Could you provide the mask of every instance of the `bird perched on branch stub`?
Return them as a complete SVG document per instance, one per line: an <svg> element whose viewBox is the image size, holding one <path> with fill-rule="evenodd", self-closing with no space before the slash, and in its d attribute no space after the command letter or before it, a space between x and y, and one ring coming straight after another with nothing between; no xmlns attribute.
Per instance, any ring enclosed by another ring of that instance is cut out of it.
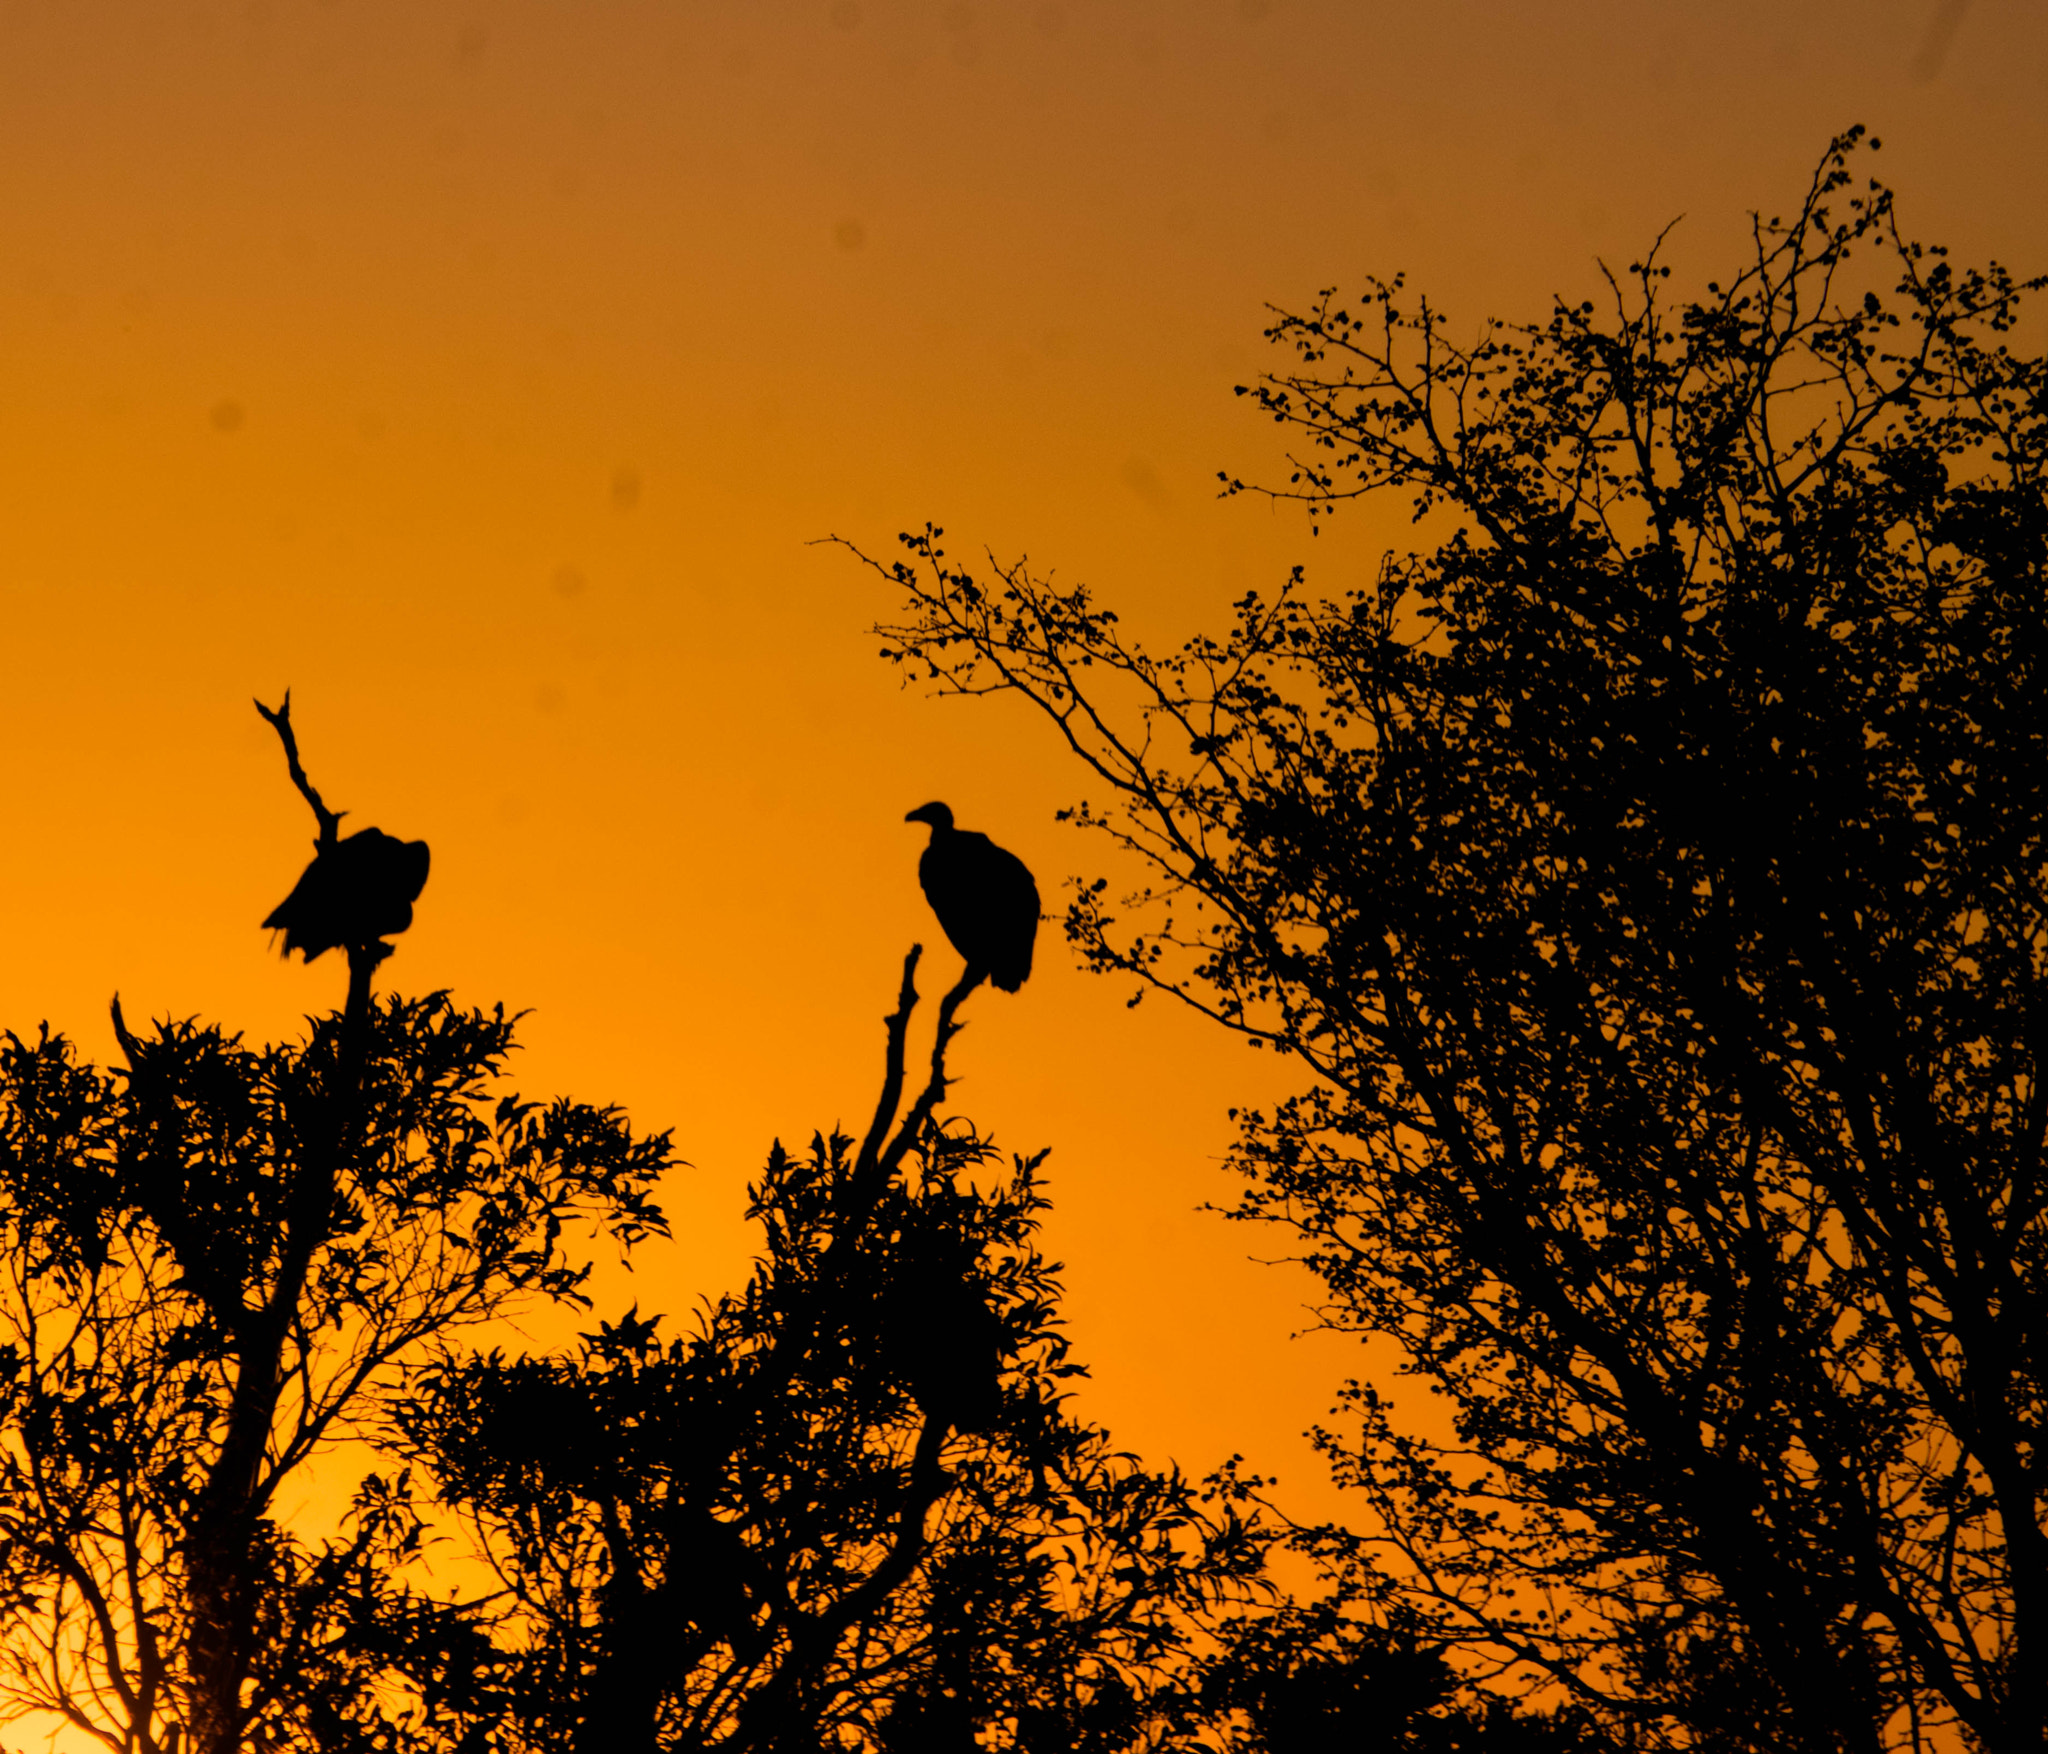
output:
<svg viewBox="0 0 2048 1754"><path fill-rule="evenodd" d="M978 832L956 829L949 806L935 801L908 813L905 820L929 823L933 835L919 862L920 884L947 937L972 971L978 971L1004 991L1015 993L1029 976L1041 906L1032 875L1022 861Z"/></svg>
<svg viewBox="0 0 2048 1754"><path fill-rule="evenodd" d="M405 931L413 921L413 904L423 889L429 871L429 848L424 841L402 841L372 827L321 847L288 896L265 918L264 927L284 930L286 956L298 949L309 963L330 949L364 945Z"/></svg>

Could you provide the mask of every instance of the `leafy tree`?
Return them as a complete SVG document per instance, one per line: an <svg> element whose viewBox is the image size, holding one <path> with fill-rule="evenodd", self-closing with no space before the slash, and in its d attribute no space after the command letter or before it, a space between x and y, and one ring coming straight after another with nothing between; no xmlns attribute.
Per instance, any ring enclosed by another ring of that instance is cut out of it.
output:
<svg viewBox="0 0 2048 1754"><path fill-rule="evenodd" d="M1313 1078L1297 1099L1242 1117L1243 1215L1296 1231L1342 1326L1390 1338L1456 1412L1455 1442L1405 1430L1375 1388L1350 1387L1351 1425L1320 1438L1371 1514L1317 1544L1347 1588L1389 1591L1470 1669L1577 1700L1629 1746L1833 1751L1946 1745L2038 1749L2048 1717L2048 1548L2044 1512L2044 1038L2048 364L2009 345L2023 286L1902 238L1888 190L1851 172L1860 130L1835 141L1793 218L1755 222L1753 254L1728 281L1678 303L1654 252L1611 281L1612 300L1484 329L1469 345L1396 279L1280 317L1268 334L1293 360L1256 387L1256 404L1303 441L1281 493L1323 520L1355 497L1404 496L1437 539L1341 601L1246 597L1229 631L1154 657L1087 593L998 562L980 577L949 561L930 526L888 571L908 598L887 653L950 693L1018 693L1038 707L1106 795L1070 814L1149 866L1151 884L1120 905L1097 880L1075 894L1066 929L1087 960L1294 1056Z"/></svg>
<svg viewBox="0 0 2048 1754"><path fill-rule="evenodd" d="M1396 1610L1391 1620L1358 1611L1364 1606L1339 1591L1311 1603L1282 1602L1266 1612L1242 1617L1226 1628L1218 1648L1204 1657L1199 1692L1211 1707L1229 1707L1235 1733L1226 1733L1223 1745L1268 1754L1328 1754L1335 1750L1371 1749L1382 1754L1611 1754L1616 1746L1585 1711L1569 1704L1547 1712L1519 1712L1500 1694L1475 1697L1438 1644L1422 1637L1416 1616Z"/></svg>
<svg viewBox="0 0 2048 1754"><path fill-rule="evenodd" d="M597 1331L573 1357L450 1356L399 1415L440 1495L467 1512L506 1589L497 1631L511 1670L470 1707L491 1747L600 1751L866 1749L881 1754L974 1749L978 1734L1031 1754L1078 1754L1184 1742L1203 1717L1195 1660L1225 1607L1259 1600L1272 1526L1244 1508L1259 1483L1223 1475L1199 1491L1176 1472L1150 1473L1062 1409L1062 1383L1076 1374L1055 1316L1057 1283L1031 1241L1044 1205L1032 1157L984 1192L994 1148L961 1122L936 1118L965 978L943 999L928 1081L899 1119L918 952L912 951L889 1030L884 1096L864 1140L817 1136L802 1155L776 1147L752 1196L767 1248L746 1290L709 1306L693 1335L664 1342L638 1312Z"/></svg>
<svg viewBox="0 0 2048 1754"><path fill-rule="evenodd" d="M113 1012L126 1066L96 1069L58 1035L0 1040L0 1696L11 1713L49 1712L123 1754L220 1754L267 1747L398 1748L436 1736L438 1707L391 1664L393 1626L443 1670L489 1656L474 1629L404 1581L422 1526L405 1478L370 1476L338 1538L302 1540L278 1520L279 1499L316 1459L347 1440L375 1436L381 1403L441 1338L539 1299L579 1304L584 1274L566 1249L567 1227L587 1220L627 1244L664 1227L650 1190L672 1159L667 1136L637 1137L614 1110L492 1096L513 1041L505 1014L461 1010L446 997L374 1000L370 976L389 946L351 943L346 1009L315 1020L305 1042L252 1049L219 1028L172 1020L139 1035ZM286 708L271 716L329 847L337 819L303 778Z"/></svg>
<svg viewBox="0 0 2048 1754"><path fill-rule="evenodd" d="M1514 1714L1503 1699L1470 1707L1427 1628L1385 1625L1343 1591L1307 1608L1281 1598L1265 1567L1281 1531L1253 1479L1228 1466L1196 1488L1176 1470L1152 1472L1065 1410L1063 1384L1079 1374L1059 1327L1057 1273L1036 1251L1041 1153L993 1181L994 1147L962 1120L938 1118L958 1007L980 977L971 972L943 998L927 1083L900 1119L919 950L912 950L889 1031L883 1096L864 1139L817 1135L801 1155L774 1147L751 1201L767 1247L746 1289L707 1307L691 1336L667 1341L637 1309L564 1354L455 1353L417 1379L395 1418L439 1502L461 1510L503 1587L487 1608L497 1654L438 1690L465 1748L519 1754L714 1749L727 1754L830 1748L852 1754L1139 1754L1296 1754L1363 1741L1420 1754L1607 1754L1584 1714Z"/></svg>
<svg viewBox="0 0 2048 1754"><path fill-rule="evenodd" d="M446 997L375 999L371 982L425 877L425 848L365 830L348 840L301 767L287 707L269 716L320 829L315 862L274 920L312 954L345 949L349 996L300 1043L251 1049L218 1028L168 1021L138 1035L114 1007L125 1065L102 1071L49 1031L0 1043L0 1709L53 1715L122 1754L214 1754L308 1746L333 1754L465 1754L673 1749L1115 1754L1142 1749L1290 1754L1325 1728L1405 1726L1414 1749L1465 1748L1435 1652L1340 1616L1277 1606L1263 1564L1279 1530L1233 1467L1202 1484L1144 1468L1067 1412L1055 1271L1036 1251L1039 1157L995 1176L993 1148L962 1121L937 1118L967 976L942 1000L928 1080L904 1109L916 951L889 1026L885 1087L868 1135L773 1153L753 1199L767 1251L746 1291L708 1307L691 1338L666 1342L636 1310L562 1356L464 1352L459 1337L538 1298L587 1308L569 1227L588 1221L628 1246L665 1228L650 1195L673 1153L608 1110L499 1095L513 1026ZM280 1512L317 1462L347 1446L376 1460L338 1534L307 1536ZM501 1587L430 1594L418 1564L458 1517Z"/></svg>

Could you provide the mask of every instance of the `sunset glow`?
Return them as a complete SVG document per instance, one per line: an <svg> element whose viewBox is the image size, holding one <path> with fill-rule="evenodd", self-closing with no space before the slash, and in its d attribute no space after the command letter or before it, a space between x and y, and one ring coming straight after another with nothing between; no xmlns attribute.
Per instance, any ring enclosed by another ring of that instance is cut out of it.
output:
<svg viewBox="0 0 2048 1754"><path fill-rule="evenodd" d="M135 1017L197 1014L265 1040L342 1001L340 960L286 964L258 927L306 863L311 823L250 700L291 695L308 762L347 823L432 843L432 875L383 984L527 1010L521 1088L621 1103L694 1165L665 1192L676 1238L601 1281L600 1305L687 1312L745 1272L744 1187L772 1141L865 1124L903 953L921 940L933 997L958 970L916 886L924 833L904 812L935 798L1027 860L1055 917L1067 876L1117 872L1053 815L1083 791L1044 728L1014 707L933 701L878 658L868 627L896 607L832 535L886 559L900 530L941 523L958 559L992 549L1098 585L1149 641L1170 645L1302 562L1334 593L1408 539L1401 506L1348 515L1317 540L1293 509L1215 495L1218 470L1271 482L1287 468L1274 435L1232 391L1262 369L1267 308L1396 270L1470 325L1589 296L1673 219L1676 275L1705 280L1741 254L1749 209L1794 207L1830 134L1869 123L1911 231L2030 273L2048 265L2048 15L2020 3L1379 8L1340 0L1158 0L960 5L882 0L156 3L0 6L0 659L8 721L8 854L0 871L0 1028L58 1027L111 1059L110 997ZM1230 1199L1227 1109L1291 1089L1289 1068L1073 966L1054 918L1022 993L978 992L954 1056L954 1105L1016 1152L1051 1146L1049 1253L1064 1262L1084 1409L1149 1460L1202 1470L1239 1449L1305 1514L1337 1508L1304 1439L1344 1378L1388 1362L1317 1334L1306 1274L1256 1261L1287 1247L1198 1210Z"/></svg>

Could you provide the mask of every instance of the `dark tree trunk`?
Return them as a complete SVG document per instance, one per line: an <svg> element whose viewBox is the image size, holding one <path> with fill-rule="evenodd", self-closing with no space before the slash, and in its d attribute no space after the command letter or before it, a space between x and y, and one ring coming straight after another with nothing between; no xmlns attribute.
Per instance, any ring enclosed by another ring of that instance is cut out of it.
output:
<svg viewBox="0 0 2048 1754"><path fill-rule="evenodd" d="M264 1514L264 1465L283 1382L284 1353L313 1258L327 1236L338 1172L358 1146L360 1094L368 1040L372 974L385 949L375 944L348 947L350 978L326 1127L300 1164L275 1282L260 1309L243 1322L234 1347L235 1381L226 1432L185 1538L191 1621L187 1652L192 1699L190 1747L194 1754L240 1754L248 1713L244 1693L257 1661L255 1619L266 1583L260 1575L256 1539Z"/></svg>

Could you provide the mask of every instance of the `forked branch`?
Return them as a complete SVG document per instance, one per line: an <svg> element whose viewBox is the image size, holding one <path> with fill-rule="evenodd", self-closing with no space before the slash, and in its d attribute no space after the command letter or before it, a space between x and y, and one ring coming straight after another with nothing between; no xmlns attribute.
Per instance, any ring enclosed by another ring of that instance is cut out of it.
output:
<svg viewBox="0 0 2048 1754"><path fill-rule="evenodd" d="M887 1031L885 1080L877 1108L859 1152L847 1194L849 1215L856 1230L926 1126L950 1082L945 1071L945 1054L950 1043L964 1025L956 1020L959 1007L984 977L980 971L970 967L941 1000L926 1084L899 1125L897 1121L906 1078L908 1025L918 999L914 978L923 947L915 944L905 958L897 1009L885 1020Z"/></svg>

